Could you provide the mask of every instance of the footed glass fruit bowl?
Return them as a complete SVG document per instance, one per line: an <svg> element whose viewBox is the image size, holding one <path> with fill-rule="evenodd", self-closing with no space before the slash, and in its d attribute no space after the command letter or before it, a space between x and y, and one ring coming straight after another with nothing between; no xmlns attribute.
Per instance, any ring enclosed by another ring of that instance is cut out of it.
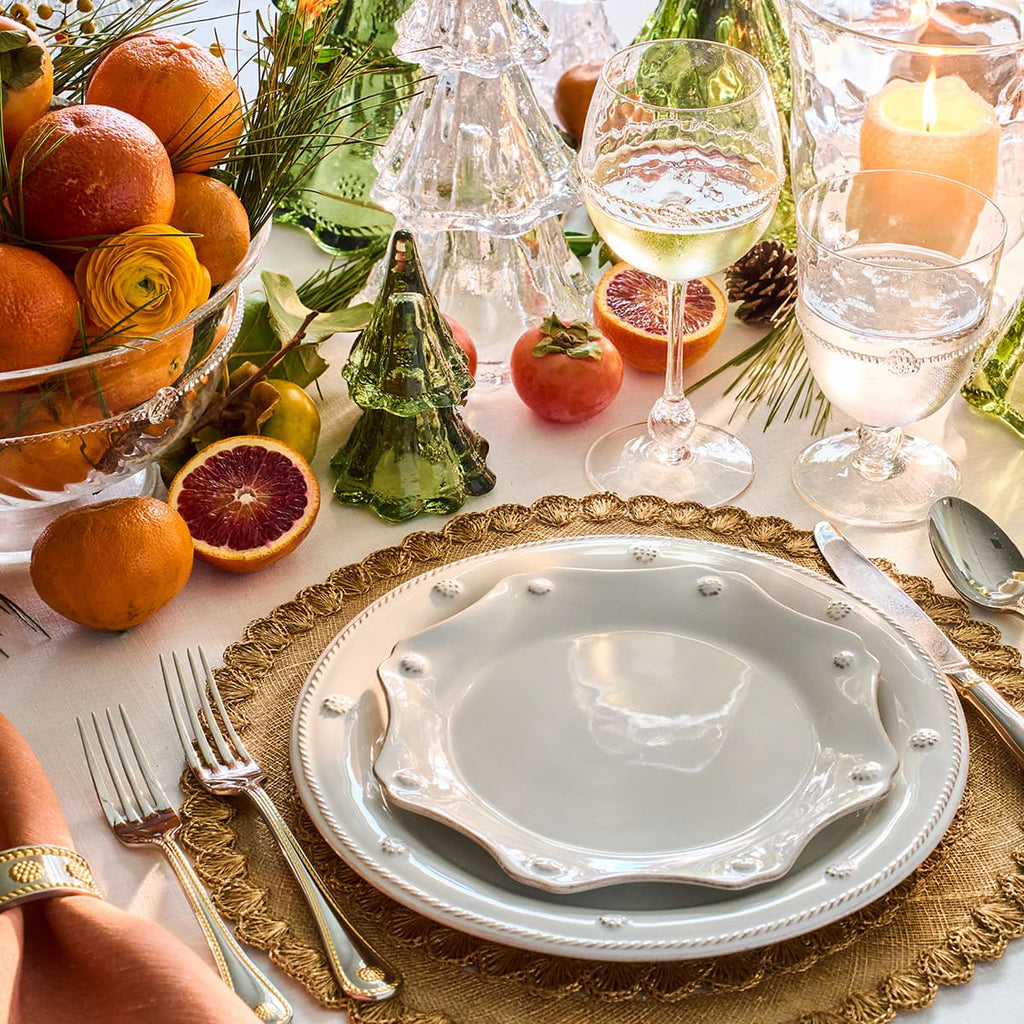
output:
<svg viewBox="0 0 1024 1024"><path fill-rule="evenodd" d="M148 493L158 484L157 461L196 424L215 393L224 364L241 327L244 310L242 280L255 268L271 230L268 223L251 243L246 257L231 277L213 292L208 300L175 325L149 339L130 340L110 348L42 367L0 373L0 562L22 559L47 522L73 505L121 495Z"/></svg>

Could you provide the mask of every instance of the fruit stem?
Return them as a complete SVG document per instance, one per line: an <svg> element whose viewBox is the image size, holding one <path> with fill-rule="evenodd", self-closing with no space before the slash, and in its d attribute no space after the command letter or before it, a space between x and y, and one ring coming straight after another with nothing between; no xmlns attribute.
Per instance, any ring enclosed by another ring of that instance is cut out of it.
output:
<svg viewBox="0 0 1024 1024"><path fill-rule="evenodd" d="M256 383L265 378L274 367L303 342L308 328L312 322L319 314L319 310L310 310L293 336L273 355L237 386L225 394L222 399L203 415L192 431L194 437L202 428L217 422L223 412L239 398L247 394Z"/></svg>

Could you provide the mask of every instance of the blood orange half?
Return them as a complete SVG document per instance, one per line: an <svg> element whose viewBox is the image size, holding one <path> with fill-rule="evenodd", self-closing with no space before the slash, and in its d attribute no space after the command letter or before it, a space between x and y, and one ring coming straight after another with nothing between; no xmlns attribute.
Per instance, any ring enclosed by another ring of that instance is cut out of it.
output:
<svg viewBox="0 0 1024 1024"><path fill-rule="evenodd" d="M638 370L663 373L666 367L667 345L667 288L664 281L624 263L618 263L606 271L598 284L594 298L594 324L618 349L625 363ZM688 282L685 310L684 367L704 356L719 337L725 324L727 305L722 291L707 277Z"/></svg>
<svg viewBox="0 0 1024 1024"><path fill-rule="evenodd" d="M187 522L197 557L221 569L233 573L248 573L263 569L292 551L306 535L316 517L320 502L320 487L307 461L292 447L274 439L260 436L239 436L223 439L200 450L175 476L169 489L168 502Z"/></svg>

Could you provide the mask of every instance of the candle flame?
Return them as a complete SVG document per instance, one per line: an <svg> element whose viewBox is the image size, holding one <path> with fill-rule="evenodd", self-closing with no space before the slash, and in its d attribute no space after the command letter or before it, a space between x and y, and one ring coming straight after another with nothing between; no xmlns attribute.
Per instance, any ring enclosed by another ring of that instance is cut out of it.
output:
<svg viewBox="0 0 1024 1024"><path fill-rule="evenodd" d="M936 72L933 66L925 83L923 92L922 111L924 129L927 133L933 129L937 121L937 107L935 93L935 86Z"/></svg>

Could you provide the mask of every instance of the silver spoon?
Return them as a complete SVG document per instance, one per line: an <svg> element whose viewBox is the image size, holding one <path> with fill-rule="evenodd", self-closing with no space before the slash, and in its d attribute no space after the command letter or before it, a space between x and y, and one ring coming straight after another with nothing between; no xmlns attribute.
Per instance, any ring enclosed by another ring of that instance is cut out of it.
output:
<svg viewBox="0 0 1024 1024"><path fill-rule="evenodd" d="M929 535L933 552L943 571L957 592L968 601L995 611L1016 613L1024 617L1024 556L1007 534L982 511L967 501L954 497L945 497L931 505L929 516Z"/></svg>

